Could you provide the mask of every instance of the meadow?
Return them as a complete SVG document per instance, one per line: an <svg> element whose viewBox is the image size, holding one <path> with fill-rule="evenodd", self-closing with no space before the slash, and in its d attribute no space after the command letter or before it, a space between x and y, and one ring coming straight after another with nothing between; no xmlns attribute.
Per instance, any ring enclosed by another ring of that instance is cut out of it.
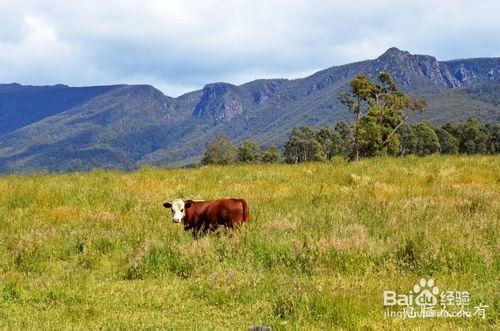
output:
<svg viewBox="0 0 500 331"><path fill-rule="evenodd" d="M0 328L135 328L158 327L176 329L245 329L253 325L268 325L275 329L441 328L446 329L459 327L498 328L498 273L499 267L498 242L500 160L498 156L432 156L421 158L376 158L350 163L337 159L327 163L215 166L187 169L162 169L146 167L134 172L96 170L87 173L10 175L0 177ZM392 289L406 294L422 277L435 279L440 289L470 291L470 307L486 303L486 317L397 319L383 317L382 291ZM172 221L170 213L161 203L174 198L210 199L221 197L240 197L247 200L251 211L251 224L231 233L209 234L197 240Z"/></svg>

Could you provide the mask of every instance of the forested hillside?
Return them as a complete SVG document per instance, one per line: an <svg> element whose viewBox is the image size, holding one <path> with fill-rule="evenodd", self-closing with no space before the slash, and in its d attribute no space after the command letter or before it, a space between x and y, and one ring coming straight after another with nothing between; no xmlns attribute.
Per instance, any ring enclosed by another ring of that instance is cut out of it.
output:
<svg viewBox="0 0 500 331"><path fill-rule="evenodd" d="M146 163L161 166L178 166L200 161L205 145L218 133L227 133L237 144L249 138L266 147L273 145L282 146L293 128L304 125L317 127L327 124L334 126L338 121L352 118L338 100L339 92L346 90L348 82L357 74L362 73L374 78L381 71L389 71L405 92L426 100L429 106L427 112L412 119L415 123L426 119L435 125L463 121L472 116L485 123L500 123L500 58L468 59L441 62L429 55L414 55L396 48L391 48L378 58L329 68L302 79L275 79L257 80L238 86L225 83L208 84L202 89L172 99L150 85L128 85L76 88L61 85L45 87L23 86L16 84L0 85L0 171L5 172L87 170L96 167L107 168L132 169Z"/></svg>

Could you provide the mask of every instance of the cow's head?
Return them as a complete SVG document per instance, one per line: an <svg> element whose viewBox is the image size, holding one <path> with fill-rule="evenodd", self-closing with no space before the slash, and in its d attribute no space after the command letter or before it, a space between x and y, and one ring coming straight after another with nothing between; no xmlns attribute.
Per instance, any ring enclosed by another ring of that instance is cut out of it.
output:
<svg viewBox="0 0 500 331"><path fill-rule="evenodd" d="M172 210L173 223L180 223L182 222L184 218L186 213L185 209L190 207L191 206L191 202L190 201L186 201L179 199L174 199L171 203L167 202L166 202L162 205L166 208L171 208Z"/></svg>

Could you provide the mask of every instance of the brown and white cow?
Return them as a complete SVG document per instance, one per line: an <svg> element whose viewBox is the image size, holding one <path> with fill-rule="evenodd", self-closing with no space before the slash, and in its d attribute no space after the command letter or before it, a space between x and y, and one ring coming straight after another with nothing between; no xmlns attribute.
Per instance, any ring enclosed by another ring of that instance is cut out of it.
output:
<svg viewBox="0 0 500 331"><path fill-rule="evenodd" d="M194 234L200 231L204 232L216 230L220 226L224 226L231 229L242 223L248 223L250 220L249 210L245 199L224 199L204 201L175 199L171 202L166 202L162 205L166 208L172 208L173 223L183 223L185 231L192 230Z"/></svg>

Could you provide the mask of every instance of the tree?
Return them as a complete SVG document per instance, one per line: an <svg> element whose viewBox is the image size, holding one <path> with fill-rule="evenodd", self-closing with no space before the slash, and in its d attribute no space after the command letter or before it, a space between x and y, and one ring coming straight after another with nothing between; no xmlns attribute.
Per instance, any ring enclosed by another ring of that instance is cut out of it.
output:
<svg viewBox="0 0 500 331"><path fill-rule="evenodd" d="M418 141L415 133L415 129L412 125L406 124L401 126L398 133L400 142L400 155L403 156L415 154L417 153L417 147Z"/></svg>
<svg viewBox="0 0 500 331"><path fill-rule="evenodd" d="M460 143L461 151L468 154L474 154L478 153L482 154L486 154L488 149L487 147L489 138L486 131L486 127L482 123L477 120L473 118L470 118L464 123L460 125L459 124L461 136Z"/></svg>
<svg viewBox="0 0 500 331"><path fill-rule="evenodd" d="M317 141L317 137L315 131L308 127L293 128L289 140L284 143L284 152L285 162L290 163L297 163L311 161L322 161L326 160L326 155L321 144Z"/></svg>
<svg viewBox="0 0 500 331"><path fill-rule="evenodd" d="M235 163L238 159L238 149L227 135L223 134L218 134L211 143L207 144L204 156L200 164L224 164L222 165Z"/></svg>
<svg viewBox="0 0 500 331"><path fill-rule="evenodd" d="M489 153L494 154L498 152L500 147L500 125L496 124L486 124L485 126L488 136L489 139L487 144Z"/></svg>
<svg viewBox="0 0 500 331"><path fill-rule="evenodd" d="M473 154L479 153L484 154L488 153L491 148L491 139L487 128L484 124L473 118L470 118L465 122L454 124L449 123L441 127L451 134L458 140L459 150L460 153Z"/></svg>
<svg viewBox="0 0 500 331"><path fill-rule="evenodd" d="M361 74L357 76L350 83L350 93L342 92L339 97L342 104L348 107L348 111L355 113L354 129L355 127L354 140L354 152L351 159L357 160L362 152L366 156L370 156L382 154L391 154L395 155L399 149L399 139L396 134L400 127L406 123L412 114L423 111L427 108L425 102L421 100L413 100L406 94L400 90L389 73L385 72L381 72L378 76L379 84L375 84L368 76Z"/></svg>
<svg viewBox="0 0 500 331"><path fill-rule="evenodd" d="M457 154L458 152L458 143L459 145L458 139L457 139L451 134L449 132L442 128L437 128L435 131L438 137L441 148L440 152L443 154Z"/></svg>
<svg viewBox="0 0 500 331"><path fill-rule="evenodd" d="M277 146L273 145L272 144L262 155L262 162L265 163L277 163L279 162L281 158L281 154L280 151Z"/></svg>
<svg viewBox="0 0 500 331"><path fill-rule="evenodd" d="M418 124L415 129L415 134L417 141L416 155L423 156L433 154L439 152L441 148L438 137L430 124L430 123L424 121Z"/></svg>
<svg viewBox="0 0 500 331"><path fill-rule="evenodd" d="M373 84L368 76L359 73L350 83L351 93L341 92L339 96L340 102L346 106L350 112L354 113L355 117L354 124L354 145L352 159L357 160L359 159L359 129L361 116L367 107L369 96L373 88Z"/></svg>
<svg viewBox="0 0 500 331"><path fill-rule="evenodd" d="M324 126L317 131L316 135L317 141L321 144L324 151L327 159L331 159L333 156L342 154L342 139L340 135L337 131L333 130L331 126Z"/></svg>
<svg viewBox="0 0 500 331"><path fill-rule="evenodd" d="M369 157L376 156L382 154L382 148L383 140L382 129L380 125L371 117L366 116L362 119L359 131L360 133L360 155Z"/></svg>
<svg viewBox="0 0 500 331"><path fill-rule="evenodd" d="M351 158L354 152L354 145L355 137L354 129L351 123L349 123L344 121L340 121L336 123L335 131L339 133L341 140L340 154L348 159Z"/></svg>
<svg viewBox="0 0 500 331"><path fill-rule="evenodd" d="M238 158L240 162L249 163L257 163L260 161L261 155L259 146L253 141L249 140L247 140L240 146L238 152L239 152L238 157Z"/></svg>

